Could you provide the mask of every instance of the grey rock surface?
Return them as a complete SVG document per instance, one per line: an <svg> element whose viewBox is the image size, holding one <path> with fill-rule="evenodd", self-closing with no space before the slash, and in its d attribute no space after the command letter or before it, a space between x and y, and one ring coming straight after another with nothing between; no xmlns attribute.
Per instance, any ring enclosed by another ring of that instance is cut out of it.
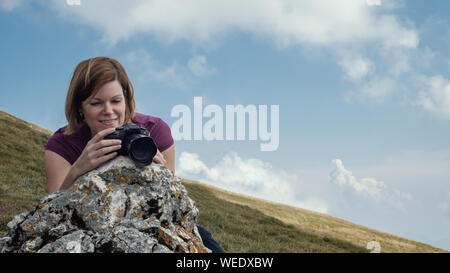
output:
<svg viewBox="0 0 450 273"><path fill-rule="evenodd" d="M8 234L0 240L0 253L13 252L58 252L81 253L105 252L144 253L197 252L211 252L203 244L196 225L198 211L193 200L189 198L180 178L173 175L171 171L162 165L154 164L138 169L128 157L121 156L78 178L69 189L57 191L43 198L34 210L17 215L8 224Z"/></svg>

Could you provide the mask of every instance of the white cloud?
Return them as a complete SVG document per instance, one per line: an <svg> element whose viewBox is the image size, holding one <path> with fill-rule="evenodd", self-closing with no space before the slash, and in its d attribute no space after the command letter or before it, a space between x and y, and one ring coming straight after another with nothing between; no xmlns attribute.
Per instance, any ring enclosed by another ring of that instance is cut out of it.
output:
<svg viewBox="0 0 450 273"><path fill-rule="evenodd" d="M140 82L154 81L165 84L171 87L179 89L188 89L196 77L205 77L215 73L216 69L208 65L206 57L203 55L197 55L190 58L187 64L181 64L174 62L169 65L163 64L152 56L146 49L140 49L139 50L131 51L121 58L124 62L124 65L137 76L137 80L142 81Z"/></svg>
<svg viewBox="0 0 450 273"><path fill-rule="evenodd" d="M397 77L401 75L412 71L413 68L411 64L411 60L414 56L414 58L418 58L417 54L413 54L413 50L404 48L389 48L385 49L381 49L380 53L383 59L387 74L391 76ZM423 65L423 63L420 64Z"/></svg>
<svg viewBox="0 0 450 273"><path fill-rule="evenodd" d="M350 102L354 100L366 100L371 102L380 103L386 100L390 96L395 93L402 91L403 86L398 84L396 80L388 76L375 76L370 79L357 85L358 91L350 91L344 94L344 99L346 102Z"/></svg>
<svg viewBox="0 0 450 273"><path fill-rule="evenodd" d="M85 1L77 8L67 5L65 1L53 0L51 6L63 20L70 20L77 24L84 24L101 31L105 44L112 45L127 40L131 37L145 34L155 37L165 44L177 41L186 41L196 47L207 47L221 43L230 32L239 32L268 40L281 47L300 46L324 49L336 55L337 62L341 67L347 78L357 85L358 90L346 94L347 102L357 97L370 101L380 102L393 93L397 86L392 82L397 81L400 75L411 71L411 51L418 51L419 38L418 31L408 22L393 14L394 9L404 6L402 0L369 1L357 0L312 0L308 1L286 0L273 1L267 0L232 1L228 0L194 0L190 1L178 0L167 1L163 0L132 0L128 1L116 0L109 0L106 6L102 0ZM174 63L155 70L151 78L168 83L178 88L185 88L191 80L187 73L198 77L213 74L216 69L209 67L205 56L199 55L191 58L187 64ZM342 52L350 48L352 53L342 56Z"/></svg>
<svg viewBox="0 0 450 273"><path fill-rule="evenodd" d="M419 39L417 31L413 29L408 29L402 26L401 24L395 16L390 14L381 15L375 20L371 26L374 33L375 31L374 38L385 48L403 48L405 49L410 48L416 48L419 44ZM381 40L378 39L385 39Z"/></svg>
<svg viewBox="0 0 450 273"><path fill-rule="evenodd" d="M425 88L419 92L417 102L416 100L416 105L422 106L424 110L428 111L437 116L444 118L450 118L450 81L441 75L438 75L430 77L425 77L421 80Z"/></svg>
<svg viewBox="0 0 450 273"><path fill-rule="evenodd" d="M157 60L149 53L145 50L141 49L140 50L132 51L127 54L123 57L125 67L126 67L137 76L137 80L142 82L153 81L159 82L178 89L187 89L192 81L191 76L186 66L179 64L175 62L169 65L164 65Z"/></svg>
<svg viewBox="0 0 450 273"><path fill-rule="evenodd" d="M405 202L412 201L413 197L410 193L404 193L396 189L389 189L385 182L376 180L375 178L365 178L357 179L350 170L346 170L341 159L332 160L333 168L330 174L330 182L335 185L337 185L341 188L346 189L350 189L354 195L363 197L369 201L371 200L380 203L384 203L400 210L406 210Z"/></svg>
<svg viewBox="0 0 450 273"><path fill-rule="evenodd" d="M49 2L37 1L43 5L49 6L64 20L69 20L76 24L87 25L101 32L105 43L110 46L135 36L145 34L155 37L164 43L179 41L185 41L197 47L205 47L218 43L231 32L240 32L269 40L280 47L299 46L322 48L336 54L338 63L347 77L354 82L361 91L347 93L346 100L358 97L379 102L391 94L394 87L391 80L399 81L399 76L412 70L411 63L411 51L418 51L419 38L418 33L412 25L392 13L394 9L404 6L404 0L365 1L361 0L312 0L308 1L286 0L273 1L267 0L232 1L228 0L194 0L190 1L178 0L167 1L163 0L128 0L109 0L107 6L103 0L82 1L81 5L76 7L67 5L66 1L54 0ZM183 89L190 85L191 76L205 76L215 72L215 68L209 67L205 56L199 55L191 58L187 64L174 63L156 66L147 78L163 82L177 88ZM2 5L9 7L17 6L20 1L2 0ZM375 67L375 57L384 59ZM342 56L342 52L350 48L352 53Z"/></svg>
<svg viewBox="0 0 450 273"><path fill-rule="evenodd" d="M372 62L368 59L364 57L360 56L343 56L339 62L339 64L342 68L348 77L352 80L361 80L365 78L374 68L374 66Z"/></svg>
<svg viewBox="0 0 450 273"><path fill-rule="evenodd" d="M201 55L199 55L192 57L188 62L188 67L191 72L196 76L204 76L212 74L215 72L215 69L208 66L207 61L205 56Z"/></svg>
<svg viewBox="0 0 450 273"><path fill-rule="evenodd" d="M106 6L103 1L97 0L82 2L82 8L74 8L65 4L65 1L53 0L53 6L61 16L82 24L86 24L101 30L104 34L104 40L110 43L115 43L141 33L150 33L166 41L186 40L197 45L209 43L231 31L235 30L266 37L273 40L278 44L286 46L308 43L317 45L334 46L349 43L378 43L387 47L416 47L418 43L418 37L416 31L403 27L394 16L377 13L368 5L360 0L324 0L306 1L282 0L278 1L264 0L233 1L225 0L210 1L206 0L186 1L182 0L164 1L166 0L132 1L110 0Z"/></svg>
<svg viewBox="0 0 450 273"><path fill-rule="evenodd" d="M206 177L211 177L217 179L217 175L214 173L209 171L209 168L200 160L199 159L199 155L194 153L182 152L179 159L179 167L177 171L181 176L186 175L192 174L197 175L203 172L206 172Z"/></svg>
<svg viewBox="0 0 450 273"><path fill-rule="evenodd" d="M330 180L331 182L340 186L346 186L350 187L354 190L359 194L363 194L375 199L381 199L381 195L384 188L386 187L384 182L380 181L377 181L373 178L364 178L359 181L355 178L351 172L345 169L343 164L340 159L331 160L334 168L330 174Z"/></svg>
<svg viewBox="0 0 450 273"><path fill-rule="evenodd" d="M300 201L295 195L295 191L291 185L299 183L297 175L274 169L269 163L256 159L243 159L236 152L231 152L226 155L217 163L213 166L209 167L194 153L182 152L180 156L176 174L189 179L196 180L229 190L237 193L244 194L271 201L283 203L299 207L324 213L328 212L326 203L319 198L315 197L310 197Z"/></svg>
<svg viewBox="0 0 450 273"><path fill-rule="evenodd" d="M187 88L188 81L191 80L185 75L184 74L185 68L177 63L174 63L167 67L166 67L159 71L154 71L152 75L152 77L156 80L160 82L164 82L170 86L181 89L183 89Z"/></svg>
<svg viewBox="0 0 450 273"><path fill-rule="evenodd" d="M381 0L366 0L366 3L369 5L380 6L381 4Z"/></svg>

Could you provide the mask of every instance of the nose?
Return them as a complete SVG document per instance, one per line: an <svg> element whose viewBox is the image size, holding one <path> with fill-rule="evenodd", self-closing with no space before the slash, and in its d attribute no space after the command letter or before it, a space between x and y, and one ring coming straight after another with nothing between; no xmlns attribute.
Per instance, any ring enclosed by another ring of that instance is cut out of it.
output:
<svg viewBox="0 0 450 273"><path fill-rule="evenodd" d="M110 102L106 102L104 105L103 112L105 114L112 114L113 112L113 108Z"/></svg>

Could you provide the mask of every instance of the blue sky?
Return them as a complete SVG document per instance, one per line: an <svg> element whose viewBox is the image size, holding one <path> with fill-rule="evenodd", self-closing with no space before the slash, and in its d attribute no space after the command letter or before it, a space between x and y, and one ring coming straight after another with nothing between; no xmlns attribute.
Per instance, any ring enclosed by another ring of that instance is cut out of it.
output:
<svg viewBox="0 0 450 273"><path fill-rule="evenodd" d="M170 114L174 106L182 104L193 109L194 97L202 97L204 106L215 104L225 110L226 105L279 105L279 146L276 151L262 152L259 147L261 141L176 141L176 174L237 192L314 210L387 232L450 249L450 147L448 139L450 135L450 21L446 12L450 7L448 1L439 1L431 5L425 1L377 0L307 1L197 1L189 6L183 1L119 1L81 0L79 5L69 5L63 0L42 1L0 0L0 74L2 85L0 93L0 109L53 131L65 125L64 102L72 72L78 63L90 57L109 56L117 59L125 66L134 85L138 111L163 118L170 126L178 119Z"/></svg>

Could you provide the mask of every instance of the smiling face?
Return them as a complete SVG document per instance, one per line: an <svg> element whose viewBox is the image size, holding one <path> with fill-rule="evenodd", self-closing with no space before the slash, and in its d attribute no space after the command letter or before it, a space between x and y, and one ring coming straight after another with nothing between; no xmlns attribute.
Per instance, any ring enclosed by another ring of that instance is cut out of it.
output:
<svg viewBox="0 0 450 273"><path fill-rule="evenodd" d="M123 125L125 121L125 115L126 105L122 87L119 82L115 80L104 85L95 93L82 102L81 111L91 131L91 137L103 130L109 128L115 128Z"/></svg>

